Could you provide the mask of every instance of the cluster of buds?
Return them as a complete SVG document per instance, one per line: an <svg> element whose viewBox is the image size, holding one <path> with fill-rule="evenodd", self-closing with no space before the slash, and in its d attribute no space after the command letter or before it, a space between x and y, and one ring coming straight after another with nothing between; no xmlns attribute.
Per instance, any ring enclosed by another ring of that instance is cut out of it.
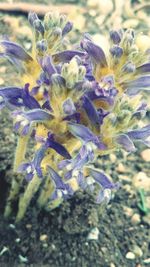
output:
<svg viewBox="0 0 150 267"><path fill-rule="evenodd" d="M110 50L105 54L101 47L95 44L88 34L83 35L81 42L71 50L66 50L66 35L72 30L72 24L66 21L66 16L50 13L46 14L42 22L35 13L29 13L29 21L33 29L33 38L32 51L27 52L18 44L5 40L0 41L0 55L9 59L17 69L21 87L13 86L0 88L0 108L7 107L11 112L15 130L18 135L18 141L14 163L14 172L25 173L26 185L24 189L24 193L20 195L20 188L24 179L20 175L12 181L11 187L5 210L5 217L9 216L12 210L12 204L15 198L19 198L18 210L16 221L21 221L32 198L36 192L38 206L50 210L59 206L62 201L72 197L77 190L84 190L95 196L96 203L108 203L112 195L112 191L119 187L119 183L113 183L110 177L101 170L95 167L97 158L122 148L128 152L134 152L136 148L136 143L140 142L150 147L150 124L139 128L139 122L145 116L147 107L144 96L145 92L150 90L150 65L149 50L143 52L135 45L136 38L133 29L110 31ZM31 138L35 140L34 153L30 162L26 158L26 150L28 142Z"/></svg>

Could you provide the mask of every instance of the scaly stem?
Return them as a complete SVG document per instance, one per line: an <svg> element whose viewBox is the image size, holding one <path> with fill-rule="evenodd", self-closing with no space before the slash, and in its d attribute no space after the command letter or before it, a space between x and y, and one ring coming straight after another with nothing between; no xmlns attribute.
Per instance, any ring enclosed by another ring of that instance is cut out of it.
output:
<svg viewBox="0 0 150 267"><path fill-rule="evenodd" d="M20 186L22 183L23 177L20 175L14 175L13 178L9 195L7 201L4 214L5 217L9 217L12 211L12 203L14 199L18 196L18 191L19 193ZM15 155L13 171L16 172L17 172L19 166L23 161L25 157L26 152L27 144L29 137L30 136L25 136L23 137L18 137L18 141L16 150Z"/></svg>
<svg viewBox="0 0 150 267"><path fill-rule="evenodd" d="M29 183L23 195L23 196L20 197L19 203L18 214L17 212L16 222L19 222L24 216L27 209L32 198L39 188L39 187L41 183L41 179L35 174L33 178Z"/></svg>
<svg viewBox="0 0 150 267"><path fill-rule="evenodd" d="M42 189L39 197L37 202L38 202L39 207L41 207L45 206L45 205L48 201L54 189L54 186L53 185L50 177L48 177L47 176L46 181Z"/></svg>

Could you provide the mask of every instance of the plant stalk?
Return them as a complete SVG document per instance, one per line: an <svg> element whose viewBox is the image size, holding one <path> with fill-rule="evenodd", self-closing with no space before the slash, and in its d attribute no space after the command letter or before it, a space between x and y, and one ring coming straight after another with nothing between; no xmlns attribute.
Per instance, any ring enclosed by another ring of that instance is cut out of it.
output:
<svg viewBox="0 0 150 267"><path fill-rule="evenodd" d="M36 173L33 178L29 183L23 195L23 196L20 197L19 203L18 214L17 212L16 222L19 222L24 216L27 209L32 198L39 188L40 185L42 181L41 180L37 175Z"/></svg>
<svg viewBox="0 0 150 267"><path fill-rule="evenodd" d="M9 195L7 201L4 214L4 217L9 217L12 211L12 203L14 199L18 196L18 193L20 189L20 187L22 183L23 178L22 175L16 174L13 177L13 178ZM13 171L16 173L20 164L22 163L25 157L29 136L20 137L19 135L18 140L17 147L16 149L14 163Z"/></svg>

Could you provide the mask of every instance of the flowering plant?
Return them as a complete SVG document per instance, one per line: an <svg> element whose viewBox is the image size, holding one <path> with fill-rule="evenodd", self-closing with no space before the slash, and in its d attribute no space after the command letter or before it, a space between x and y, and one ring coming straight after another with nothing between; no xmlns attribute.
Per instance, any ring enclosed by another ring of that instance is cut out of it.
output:
<svg viewBox="0 0 150 267"><path fill-rule="evenodd" d="M110 50L105 54L102 48L94 43L88 34L84 34L80 43L70 50L66 49L66 37L72 29L72 23L66 21L66 16L55 13L47 13L42 22L35 13L30 12L29 21L33 30L33 38L32 49L30 53L26 51L19 45L7 40L0 41L0 55L9 59L16 67L21 86L13 86L0 88L0 108L8 108L11 112L15 130L18 135L18 142L15 155L14 166L14 172L25 173L26 185L23 194L19 196L20 189L23 179L21 175L13 179L5 210L5 216L8 217L12 211L13 200L19 197L18 211L16 221L21 221L33 196L38 192L37 204L49 210L59 206L62 201L69 198L78 190L85 190L89 193L97 195L95 200L98 204L103 201L108 202L111 198L111 192L119 187L119 183L113 183L107 174L95 167L96 159L121 148L129 152L134 152L136 148L136 143L141 142L149 147L150 125L139 128L138 123L146 114L147 105L143 99L143 92L150 90L150 73L149 50L143 51L136 46L136 39L133 29L110 31ZM35 140L34 152L33 157L30 161L26 159L26 151L28 142L31 138Z"/></svg>

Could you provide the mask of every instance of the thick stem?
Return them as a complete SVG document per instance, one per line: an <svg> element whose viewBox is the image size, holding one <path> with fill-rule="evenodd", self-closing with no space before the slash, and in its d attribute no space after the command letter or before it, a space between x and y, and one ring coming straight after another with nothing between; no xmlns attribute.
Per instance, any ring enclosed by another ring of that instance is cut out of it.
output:
<svg viewBox="0 0 150 267"><path fill-rule="evenodd" d="M16 172L17 172L19 165L21 164L25 157L27 146L28 141L29 137L28 135L26 136L22 136L24 137L20 136L18 137L18 141L16 150L15 155L14 164L13 171Z"/></svg>
<svg viewBox="0 0 150 267"><path fill-rule="evenodd" d="M23 178L22 175L18 175L16 173L13 177L13 178L9 195L7 201L4 214L5 217L9 217L12 211L12 203L14 199L18 196L18 193L20 189L20 187L22 183ZM19 166L23 161L25 157L26 152L27 144L29 137L30 136L25 136L23 137L18 137L18 141L16 150L15 155L13 171L16 172L17 172Z"/></svg>
<svg viewBox="0 0 150 267"><path fill-rule="evenodd" d="M35 175L28 185L23 195L23 196L20 197L19 203L18 214L17 212L16 222L19 222L24 216L27 209L32 198L39 188L39 187L41 183L41 179L35 174Z"/></svg>

